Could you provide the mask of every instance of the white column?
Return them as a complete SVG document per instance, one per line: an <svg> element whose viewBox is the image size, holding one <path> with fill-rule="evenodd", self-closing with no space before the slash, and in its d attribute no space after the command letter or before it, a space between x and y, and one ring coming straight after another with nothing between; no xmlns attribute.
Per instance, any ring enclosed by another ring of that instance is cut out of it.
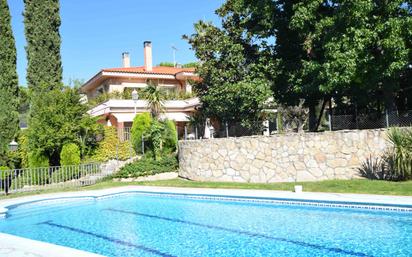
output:
<svg viewBox="0 0 412 257"><path fill-rule="evenodd" d="M269 120L265 120L264 122L263 120L263 130L264 128L263 132L263 135L266 136L270 136L269 124Z"/></svg>

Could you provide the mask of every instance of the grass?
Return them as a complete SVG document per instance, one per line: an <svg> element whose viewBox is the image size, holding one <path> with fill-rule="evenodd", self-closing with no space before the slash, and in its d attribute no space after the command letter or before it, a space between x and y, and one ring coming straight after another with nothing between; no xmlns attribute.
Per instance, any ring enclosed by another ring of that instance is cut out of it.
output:
<svg viewBox="0 0 412 257"><path fill-rule="evenodd" d="M316 182L282 183L263 184L253 183L212 182L200 182L181 179L174 179L170 180L145 182L118 182L109 180L103 181L94 185L77 188L52 189L35 192L20 193L12 194L8 196L0 196L0 199L13 198L17 197L47 193L74 191L95 190L116 187L135 185L146 186L173 187L211 188L245 189L274 190L279 190L292 191L295 184L303 185L304 191L311 192L355 193L364 194L397 195L412 196L412 181L402 182L394 182L374 180L368 180L364 179L360 180L332 180Z"/></svg>

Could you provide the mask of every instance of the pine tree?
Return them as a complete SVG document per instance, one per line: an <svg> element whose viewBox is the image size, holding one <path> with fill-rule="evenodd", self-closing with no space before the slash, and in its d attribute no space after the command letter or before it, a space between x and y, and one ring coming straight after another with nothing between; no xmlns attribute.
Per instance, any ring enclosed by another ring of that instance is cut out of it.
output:
<svg viewBox="0 0 412 257"><path fill-rule="evenodd" d="M28 62L27 75L27 80L29 87L34 93L45 90L58 89L62 88L62 66L60 50L61 40L59 30L61 23L59 9L59 0L24 0L25 6L24 16L25 32L27 44L26 50Z"/></svg>
<svg viewBox="0 0 412 257"><path fill-rule="evenodd" d="M3 158L8 148L8 144L12 141L16 134L18 129L18 78L16 68L16 51L15 42L11 26L11 17L7 0L0 0L0 154Z"/></svg>

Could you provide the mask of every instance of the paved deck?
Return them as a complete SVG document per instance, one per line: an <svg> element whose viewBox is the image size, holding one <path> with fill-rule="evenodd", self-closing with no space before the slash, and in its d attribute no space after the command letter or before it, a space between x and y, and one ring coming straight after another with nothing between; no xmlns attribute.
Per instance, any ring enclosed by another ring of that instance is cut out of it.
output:
<svg viewBox="0 0 412 257"><path fill-rule="evenodd" d="M56 245L33 240L1 233L0 234L0 257L101 257L103 256L91 253L70 248Z"/></svg>

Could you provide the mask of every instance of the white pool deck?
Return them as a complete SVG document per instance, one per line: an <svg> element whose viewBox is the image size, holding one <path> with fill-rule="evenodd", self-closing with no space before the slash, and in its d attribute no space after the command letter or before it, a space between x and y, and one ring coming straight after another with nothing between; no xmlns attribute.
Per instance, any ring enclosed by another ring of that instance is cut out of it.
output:
<svg viewBox="0 0 412 257"><path fill-rule="evenodd" d="M10 206L39 201L56 199L58 201L63 198L74 198L78 197L84 199L88 197L94 199L114 194L135 192L158 193L188 194L193 195L225 196L242 197L270 198L288 200L304 200L327 201L337 203L346 203L348 202L361 204L390 205L401 205L412 209L412 197L408 196L392 196L357 194L319 193L308 192L298 193L287 191L257 190L231 189L188 188L157 187L139 186L126 186L122 187L99 190L57 193L36 195L4 200L0 200L0 216L5 216ZM95 254L51 244L0 233L0 257L24 257L32 256L41 257L64 257L68 256L89 257L94 257L101 256Z"/></svg>

